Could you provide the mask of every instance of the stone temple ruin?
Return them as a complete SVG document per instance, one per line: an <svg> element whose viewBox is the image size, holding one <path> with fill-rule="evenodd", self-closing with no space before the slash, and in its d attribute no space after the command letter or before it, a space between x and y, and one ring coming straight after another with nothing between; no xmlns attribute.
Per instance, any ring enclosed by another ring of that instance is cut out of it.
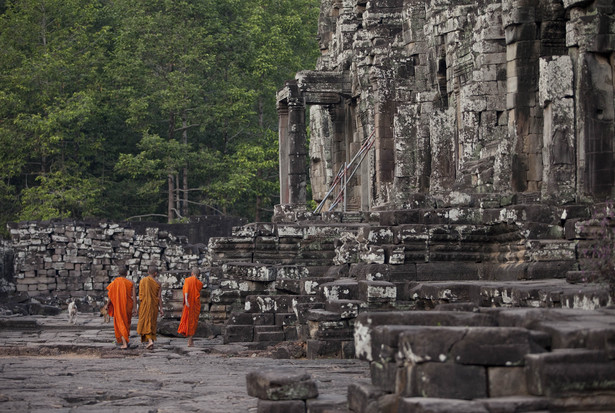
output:
<svg viewBox="0 0 615 413"><path fill-rule="evenodd" d="M223 335L225 343L249 343L258 349L284 342L302 342L307 358L360 358L370 364L371 381L353 384L332 411L377 412L451 412L612 411L615 404L615 312L608 287L582 269L583 252L594 245L600 221L595 218L603 202L612 199L615 187L615 4L610 0L431 0L322 0L319 27L321 55L315 70L301 72L278 92L281 199L272 222L236 226L231 235L210 238L207 248L193 248L163 231L150 230L144 237L121 227L85 228L80 236L77 222L60 237L53 229L31 226L12 228L15 274L5 287L31 296L56 294L66 283L61 262L72 262L73 277L90 277L89 296L102 295L116 259L131 259L133 274L145 269L152 260L172 276L197 263L210 275L203 324ZM259 400L259 411L310 411L313 386L302 374L296 379L311 386L304 398L278 396L272 401L260 384L273 380L267 375L247 384ZM177 279L168 277L166 305L177 312L182 300ZM308 201L308 188L320 209L315 213ZM41 246L40 237L54 245Z"/></svg>

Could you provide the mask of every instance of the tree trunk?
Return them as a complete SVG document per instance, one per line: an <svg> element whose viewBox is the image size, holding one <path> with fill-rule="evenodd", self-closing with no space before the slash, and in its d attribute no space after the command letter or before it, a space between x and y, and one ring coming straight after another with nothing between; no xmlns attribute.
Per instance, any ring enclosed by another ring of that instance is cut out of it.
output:
<svg viewBox="0 0 615 413"><path fill-rule="evenodd" d="M188 170L187 159L186 164L183 169L182 173L183 179L183 202L182 215L187 218L189 213L188 208L188 201L189 203L188 194ZM183 113L182 121L183 125L182 125L184 129L182 135L182 143L187 146L188 142L188 138L187 125L188 127L186 112Z"/></svg>
<svg viewBox="0 0 615 413"><path fill-rule="evenodd" d="M254 216L255 222L260 222L260 212L261 198L258 194L256 197L255 208L255 218Z"/></svg>
<svg viewBox="0 0 615 413"><path fill-rule="evenodd" d="M175 186L175 211L176 215L178 218L182 218L181 213L181 204L180 206L181 198L181 192L180 194L181 188L179 182L179 175L175 175L174 177L176 185Z"/></svg>
<svg viewBox="0 0 615 413"><path fill-rule="evenodd" d="M168 223L171 223L173 220L173 211L174 191L173 176L172 174L168 174Z"/></svg>
<svg viewBox="0 0 615 413"><path fill-rule="evenodd" d="M258 99L257 107L259 127L262 129L264 128L264 103L262 97Z"/></svg>

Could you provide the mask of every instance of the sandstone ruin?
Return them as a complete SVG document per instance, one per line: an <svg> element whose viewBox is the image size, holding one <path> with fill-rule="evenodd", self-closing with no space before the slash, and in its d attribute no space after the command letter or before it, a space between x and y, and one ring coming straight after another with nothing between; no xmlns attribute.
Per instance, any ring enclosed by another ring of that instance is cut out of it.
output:
<svg viewBox="0 0 615 413"><path fill-rule="evenodd" d="M236 226L231 236L212 237L205 249L178 247L173 234L144 238L115 226L88 228L76 223L62 235L42 225L16 229L8 246L15 256L15 289L30 295L56 294L72 275L88 273L83 289L101 297L109 271L96 278L95 270L109 270L117 258L134 259L137 272L146 255L170 275L198 262L211 277L204 318L221 328L226 343L242 342L261 348L285 341L304 343L307 358L361 358L370 364L371 381L350 386L346 406L354 412L396 411L443 412L609 411L615 403L615 329L613 303L605 284L593 282L579 266L584 250L592 246L600 203L612 199L615 182L615 6L611 0L512 0L471 2L460 0L322 0L319 33L322 55L315 70L301 72L278 92L281 202L271 222ZM268 400L259 390L261 411L306 410L306 399ZM167 281L167 306L178 311L177 282ZM329 188L345 169L354 174L338 181L348 184L344 193ZM315 213L308 201L308 188L322 208ZM97 257L94 241L107 251ZM54 245L41 247L41 237Z"/></svg>
<svg viewBox="0 0 615 413"><path fill-rule="evenodd" d="M615 114L613 100L613 4L609 1L542 0L538 1L412 1L406 0L368 1L322 0L319 33L322 55L315 70L301 72L278 93L280 120L281 195L283 204L305 203L306 159L309 155L311 185L315 200L321 201L338 170L349 161L370 133L375 132L375 147L348 190L348 210L386 210L436 204L473 206L536 202L558 205L611 197L613 189L613 143ZM310 145L307 153L305 110L310 107Z"/></svg>

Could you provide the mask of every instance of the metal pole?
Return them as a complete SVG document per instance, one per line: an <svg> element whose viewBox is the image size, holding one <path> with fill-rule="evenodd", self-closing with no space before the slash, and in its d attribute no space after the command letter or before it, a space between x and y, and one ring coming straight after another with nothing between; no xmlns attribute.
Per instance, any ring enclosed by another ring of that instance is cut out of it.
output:
<svg viewBox="0 0 615 413"><path fill-rule="evenodd" d="M318 213L322 208L324 204L329 196L333 191L339 182L340 180L343 169L341 167L340 169L334 180L333 184L321 202L314 211L314 213Z"/></svg>

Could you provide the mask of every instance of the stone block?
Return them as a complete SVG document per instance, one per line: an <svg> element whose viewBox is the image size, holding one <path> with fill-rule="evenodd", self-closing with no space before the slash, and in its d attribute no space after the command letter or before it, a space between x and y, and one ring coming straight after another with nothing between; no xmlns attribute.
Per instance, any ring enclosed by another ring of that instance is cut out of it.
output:
<svg viewBox="0 0 615 413"><path fill-rule="evenodd" d="M389 393L395 393L397 389L396 385L398 376L398 371L401 367L395 362L384 362L374 361L370 363L370 375L372 384Z"/></svg>
<svg viewBox="0 0 615 413"><path fill-rule="evenodd" d="M490 413L480 402L448 399L444 398L418 397L413 397L409 398L400 398L398 406L399 412L426 413Z"/></svg>
<svg viewBox="0 0 615 413"><path fill-rule="evenodd" d="M456 363L491 366L514 366L523 365L525 355L532 352L531 339L530 333L526 329L518 328L490 327L470 327L467 331L462 340L455 343L450 351L451 357Z"/></svg>
<svg viewBox="0 0 615 413"><path fill-rule="evenodd" d="M264 400L271 400L275 401L284 400L303 400L312 399L318 397L318 390L315 382L309 374L283 369L273 369L269 370L254 371L247 374L246 378L248 395Z"/></svg>
<svg viewBox="0 0 615 413"><path fill-rule="evenodd" d="M328 311L324 309L310 309L305 316L306 320L312 321L316 323L326 321L339 321L340 317L339 313L332 311ZM326 303L325 306L326 308Z"/></svg>
<svg viewBox="0 0 615 413"><path fill-rule="evenodd" d="M297 321L297 317L295 313L291 313L276 313L275 316L275 324L278 326L288 326L295 325Z"/></svg>
<svg viewBox="0 0 615 413"><path fill-rule="evenodd" d="M481 263L473 262L441 262L416 263L417 279L419 281L440 281L453 280L457 281L464 280L478 280L480 277L482 267Z"/></svg>
<svg viewBox="0 0 615 413"><path fill-rule="evenodd" d="M318 294L321 285L332 282L333 282L338 278L332 277L320 277L316 278L311 277L300 280L301 290L301 295L314 295Z"/></svg>
<svg viewBox="0 0 615 413"><path fill-rule="evenodd" d="M310 337L313 339L351 339L353 335L353 329L346 320L332 321L314 321L308 320L308 325Z"/></svg>
<svg viewBox="0 0 615 413"><path fill-rule="evenodd" d="M275 287L278 291L296 294L298 295L302 293L301 288L302 284L301 280L291 279L280 279L278 278L275 283Z"/></svg>
<svg viewBox="0 0 615 413"><path fill-rule="evenodd" d="M282 328L276 326L276 330L270 330L271 326L261 326L268 329L259 329L259 326L254 326L254 342L281 342L285 340L285 334Z"/></svg>
<svg viewBox="0 0 615 413"><path fill-rule="evenodd" d="M395 284L385 281L358 281L358 298L363 301L370 303L379 302L394 303L397 295L397 290Z"/></svg>
<svg viewBox="0 0 615 413"><path fill-rule="evenodd" d="M306 413L333 413L338 411L342 412L347 410L347 399L346 395L332 395L320 394L318 398L306 400Z"/></svg>
<svg viewBox="0 0 615 413"><path fill-rule="evenodd" d="M549 399L541 397L523 396L510 396L506 397L492 397L478 401L491 413L504 413L527 412L537 412L560 411L563 410L553 409L553 405Z"/></svg>
<svg viewBox="0 0 615 413"><path fill-rule="evenodd" d="M361 310L365 306L363 302L359 300L330 300L325 303L325 310L338 314L339 318L344 319L349 319L354 318L358 315Z"/></svg>
<svg viewBox="0 0 615 413"><path fill-rule="evenodd" d="M230 278L250 280L253 281L268 282L275 281L277 274L276 268L274 267L264 265L245 263L228 263L223 265L223 271L226 277Z"/></svg>
<svg viewBox="0 0 615 413"><path fill-rule="evenodd" d="M487 382L486 369L481 366L475 366L463 365L452 363L433 363L426 363L409 366L408 385L403 395L413 397L417 396L450 399L456 399L469 400L487 397Z"/></svg>
<svg viewBox="0 0 615 413"><path fill-rule="evenodd" d="M356 280L346 279L341 279L329 283L325 283L320 286L321 296L323 299L330 300L337 300L344 299L351 300L358 299L358 284Z"/></svg>
<svg viewBox="0 0 615 413"><path fill-rule="evenodd" d="M551 353L531 354L526 356L526 364L527 384L529 393L536 396L559 397L571 396L577 394L587 394L593 392L611 392L615 390L615 361L608 358L606 353L602 351L578 349L567 349L565 350L558 350Z"/></svg>
<svg viewBox="0 0 615 413"><path fill-rule="evenodd" d="M349 273L352 278L355 278L360 281L362 280L371 281L389 281L389 277L390 271L389 265L379 264L352 264L350 267L350 271Z"/></svg>
<svg viewBox="0 0 615 413"><path fill-rule="evenodd" d="M348 404L348 408L355 413L362 413L367 412L368 407L377 403L378 399L386 394L382 389L365 382L357 382L349 385L347 394Z"/></svg>
<svg viewBox="0 0 615 413"><path fill-rule="evenodd" d="M489 314L439 311L414 311L410 312L394 311L382 311L384 312L362 313L356 318L354 323L355 329L354 334L357 357L369 361L376 360L380 353L380 344L397 345L398 336L407 328L415 326L453 326L457 325L472 326L496 326L495 316ZM382 329L390 329L391 331L384 334Z"/></svg>
<svg viewBox="0 0 615 413"><path fill-rule="evenodd" d="M488 367L487 371L489 398L517 396L523 396L528 395L528 393L524 367Z"/></svg>
<svg viewBox="0 0 615 413"><path fill-rule="evenodd" d="M252 342L254 339L254 327L251 325L227 325L225 329L223 338L225 343L238 342Z"/></svg>
<svg viewBox="0 0 615 413"><path fill-rule="evenodd" d="M306 356L308 359L333 358L341 358L343 341L339 340L320 340L308 339L306 342Z"/></svg>

